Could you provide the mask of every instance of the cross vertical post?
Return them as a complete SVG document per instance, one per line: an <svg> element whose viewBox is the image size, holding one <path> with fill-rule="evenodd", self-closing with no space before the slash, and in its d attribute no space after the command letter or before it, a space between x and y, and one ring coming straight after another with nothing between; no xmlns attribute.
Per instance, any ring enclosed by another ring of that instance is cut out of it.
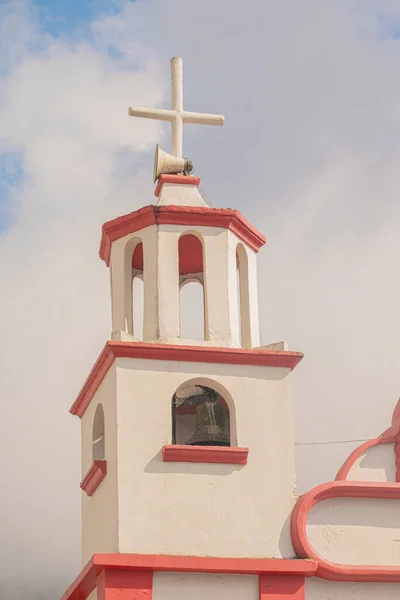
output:
<svg viewBox="0 0 400 600"><path fill-rule="evenodd" d="M185 111L183 107L183 79L182 72L183 70L181 58L171 58L171 109L162 109L135 107L129 107L128 112L129 116L132 116L171 122L171 130L172 154L179 158L183 158L183 123L190 123L222 126L224 123L224 117L220 115L190 112Z"/></svg>
<svg viewBox="0 0 400 600"><path fill-rule="evenodd" d="M171 122L171 130L172 154L179 158L183 158L182 151L183 153L183 121L182 117L183 107L183 76L182 59L178 57L171 60L171 109L177 112L174 118Z"/></svg>

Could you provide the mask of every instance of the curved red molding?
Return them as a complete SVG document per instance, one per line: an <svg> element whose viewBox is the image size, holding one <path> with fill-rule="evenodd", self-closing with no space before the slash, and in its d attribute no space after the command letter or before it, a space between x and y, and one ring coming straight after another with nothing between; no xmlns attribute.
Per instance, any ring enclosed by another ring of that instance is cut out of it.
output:
<svg viewBox="0 0 400 600"><path fill-rule="evenodd" d="M95 460L90 468L88 472L85 476L80 485L81 489L89 496L93 495L93 494L105 477L107 472L106 460Z"/></svg>
<svg viewBox="0 0 400 600"><path fill-rule="evenodd" d="M396 437L391 436L386 438L381 437L369 440L361 445L352 452L343 464L339 470L335 478L336 481L342 481L346 480L350 470L360 456L370 448L378 445L388 443L392 443L396 442Z"/></svg>
<svg viewBox="0 0 400 600"><path fill-rule="evenodd" d="M291 533L293 546L297 554L302 558L311 557L318 562L316 576L327 580L355 582L400 582L400 566L362 565L345 565L328 561L315 551L308 539L306 530L309 512L317 502L332 498L361 498L400 499L400 486L395 483L391 484L336 481L317 486L299 498L292 514L291 521Z"/></svg>
<svg viewBox="0 0 400 600"><path fill-rule="evenodd" d="M167 462L215 463L243 465L247 464L248 448L242 447L190 446L184 445L165 445L162 450L162 461Z"/></svg>

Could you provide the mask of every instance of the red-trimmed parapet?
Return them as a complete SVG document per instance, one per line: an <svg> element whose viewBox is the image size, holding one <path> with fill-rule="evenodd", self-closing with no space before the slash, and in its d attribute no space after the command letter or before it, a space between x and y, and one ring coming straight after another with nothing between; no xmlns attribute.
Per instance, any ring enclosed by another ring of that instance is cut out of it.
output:
<svg viewBox="0 0 400 600"><path fill-rule="evenodd" d="M386 437L382 437L369 440L364 443L355 449L346 460L341 467L336 475L335 480L340 481L346 481L348 476L351 469L359 458L367 451L372 448L378 445L392 443L396 443L396 437L390 436Z"/></svg>
<svg viewBox="0 0 400 600"><path fill-rule="evenodd" d="M195 176L186 176L170 174L162 174L159 178L155 189L154 194L158 199L159 195L160 197L161 189L164 183L184 185L192 185L198 188L200 184L200 178Z"/></svg>
<svg viewBox="0 0 400 600"><path fill-rule="evenodd" d="M180 462L203 463L209 463L230 464L243 465L247 464L248 448L240 447L195 446L179 445L165 445L162 450L162 460L165 462Z"/></svg>
<svg viewBox="0 0 400 600"><path fill-rule="evenodd" d="M260 579L259 594L260 600L264 600L269 587L282 600L289 598L293 600L304 600L304 578L314 575L317 567L315 560L263 558L222 558L218 557L118 554L95 554L76 579L63 595L61 600L85 600L97 586L98 598L116 599L123 598L135 599L144 598L151 600L153 576L153 572L210 573L219 573L243 575L258 575ZM262 578L268 574L268 579Z"/></svg>
<svg viewBox="0 0 400 600"><path fill-rule="evenodd" d="M217 227L230 230L256 252L266 243L266 237L247 221L239 211L231 209L219 209L207 207L177 206L161 206L149 205L131 213L107 222L103 224L99 255L102 260L109 266L112 242L124 236L155 224L167 224L184 225L189 227L204 226Z"/></svg>
<svg viewBox="0 0 400 600"><path fill-rule="evenodd" d="M80 485L81 489L89 496L93 495L96 490L99 486L105 477L107 473L107 467L106 460L95 460L87 473L83 479Z"/></svg>
<svg viewBox="0 0 400 600"><path fill-rule="evenodd" d="M400 399L399 399L394 409L392 416L392 422L389 428L382 433L379 437L369 440L359 446L351 453L337 473L335 480L342 481L347 480L349 474L351 469L359 458L370 449L381 444L394 444L394 460L396 468L396 473L395 478L396 482L400 483Z"/></svg>
<svg viewBox="0 0 400 600"><path fill-rule="evenodd" d="M109 369L116 358L141 358L145 359L205 363L263 366L287 368L293 370L303 357L301 353L289 351L275 351L255 349L228 348L197 346L187 346L137 342L124 342L108 341L102 351L91 371L78 396L70 409L71 414L77 415L81 418L86 410Z"/></svg>
<svg viewBox="0 0 400 600"><path fill-rule="evenodd" d="M307 536L307 521L311 510L317 503L334 498L386 499L400 500L400 486L396 483L383 483L334 481L316 487L299 498L291 517L291 533L293 546L297 554L301 557L312 557L318 564L316 576L328 580L354 582L400 582L400 566L344 564L331 562L322 556L315 550Z"/></svg>

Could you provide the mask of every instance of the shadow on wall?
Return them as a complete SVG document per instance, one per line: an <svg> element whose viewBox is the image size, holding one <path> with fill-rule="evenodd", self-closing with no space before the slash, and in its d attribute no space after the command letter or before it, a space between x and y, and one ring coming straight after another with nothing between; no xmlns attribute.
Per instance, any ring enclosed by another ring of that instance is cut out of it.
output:
<svg viewBox="0 0 400 600"><path fill-rule="evenodd" d="M362 469L377 470L384 474L384 480L388 482L396 482L396 469L395 460L396 456L394 450L394 443L388 443L386 444L382 444L369 448L368 450L362 458L358 466L362 474ZM372 480L369 477L368 480Z"/></svg>

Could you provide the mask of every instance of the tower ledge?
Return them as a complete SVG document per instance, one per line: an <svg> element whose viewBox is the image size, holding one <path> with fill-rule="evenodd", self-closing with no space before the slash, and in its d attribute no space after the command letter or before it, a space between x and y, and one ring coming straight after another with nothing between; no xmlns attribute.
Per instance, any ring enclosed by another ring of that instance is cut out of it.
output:
<svg viewBox="0 0 400 600"><path fill-rule="evenodd" d="M151 597L152 577L153 573L158 571L186 573L216 573L248 575L253 574L272 576L277 575L285 578L285 584L289 589L294 587L290 583L292 578L301 577L311 577L316 572L317 564L314 560L305 559L251 558L226 558L202 556L194 556L119 554L95 554L64 594L60 600L84 600L94 590L99 582L99 576L110 570L114 572L130 572L136 575L135 589L139 589L141 597ZM147 579L140 588L137 581ZM279 590L285 589L281 586ZM271 585L270 581L266 584Z"/></svg>
<svg viewBox="0 0 400 600"><path fill-rule="evenodd" d="M170 224L190 226L204 226L224 228L233 231L241 240L245 242L256 252L266 243L266 237L247 221L238 210L212 208L205 206L176 206L172 205L162 206L149 205L131 213L116 218L103 224L101 241L99 253L101 259L109 266L112 242L126 235L155 224Z"/></svg>
<svg viewBox="0 0 400 600"><path fill-rule="evenodd" d="M244 365L248 365L294 369L303 357L302 353L290 351L277 351L258 349L225 348L215 347L182 346L137 342L122 342L108 341L102 351L70 410L71 414L82 417L105 376L116 358L137 358L157 360Z"/></svg>

